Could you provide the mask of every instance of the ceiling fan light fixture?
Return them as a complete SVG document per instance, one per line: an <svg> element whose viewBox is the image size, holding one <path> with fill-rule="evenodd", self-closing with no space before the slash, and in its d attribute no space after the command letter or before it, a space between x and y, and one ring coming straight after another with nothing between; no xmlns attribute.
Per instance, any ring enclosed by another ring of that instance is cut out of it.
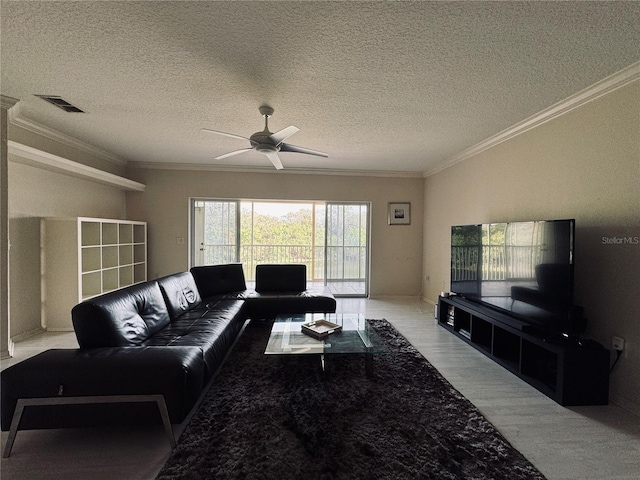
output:
<svg viewBox="0 0 640 480"><path fill-rule="evenodd" d="M278 149L275 145L269 144L257 144L254 148L257 152L266 154L267 153L275 152L279 151L279 147Z"/></svg>

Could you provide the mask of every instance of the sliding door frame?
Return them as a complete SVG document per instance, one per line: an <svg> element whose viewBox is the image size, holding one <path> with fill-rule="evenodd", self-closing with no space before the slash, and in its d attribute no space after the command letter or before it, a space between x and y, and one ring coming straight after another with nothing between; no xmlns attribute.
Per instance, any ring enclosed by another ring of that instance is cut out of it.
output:
<svg viewBox="0 0 640 480"><path fill-rule="evenodd" d="M324 208L324 245L318 245L321 249L324 258L320 259L313 253L311 267L311 279L315 278L315 262L321 261L323 274L323 283L331 289L335 296L368 297L369 293L370 252L371 230L370 226L371 208L371 202L308 201L286 200L232 199L227 198L193 197L190 200L190 226L189 257L190 267L205 264L206 237L205 226L205 204L209 202L224 204L235 205L235 218L231 219L231 215L226 216L227 230L233 225L235 229L234 240L229 240L220 245L234 248L233 256L226 253L226 261L240 262L242 249L241 238L242 210L241 206L243 202L260 203L264 202L283 203L301 203L310 204L312 208L312 248L316 240L316 207ZM359 219L359 229L366 228L365 239L366 245L362 245L361 236L361 230L358 234L358 241L357 278L344 279L345 249L354 245L344 246L344 216L340 228L342 232L340 242L335 247L342 248L341 268L343 278L334 278L334 285L330 285L331 281L329 277L330 271L329 263L331 259L330 250L331 246L329 236L331 230L329 210L336 207L343 207L342 212L347 208L355 206L360 207ZM348 283L364 282L364 289L359 285L355 288ZM361 258L362 252L364 246L364 256ZM361 265L364 260L364 269ZM362 224L364 214L364 227ZM340 281L343 285L339 286Z"/></svg>

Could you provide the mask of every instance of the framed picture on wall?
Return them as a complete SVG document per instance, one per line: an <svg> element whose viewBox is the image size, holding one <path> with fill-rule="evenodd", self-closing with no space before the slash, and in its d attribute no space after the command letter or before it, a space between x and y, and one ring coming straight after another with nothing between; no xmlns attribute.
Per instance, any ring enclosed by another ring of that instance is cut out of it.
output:
<svg viewBox="0 0 640 480"><path fill-rule="evenodd" d="M388 225L411 225L411 220L410 203L406 202L389 202L388 207Z"/></svg>

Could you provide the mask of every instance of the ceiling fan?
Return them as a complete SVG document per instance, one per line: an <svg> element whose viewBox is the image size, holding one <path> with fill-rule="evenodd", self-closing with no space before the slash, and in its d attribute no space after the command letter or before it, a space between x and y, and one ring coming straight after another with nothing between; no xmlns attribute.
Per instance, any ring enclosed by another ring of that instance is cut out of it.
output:
<svg viewBox="0 0 640 480"><path fill-rule="evenodd" d="M264 130L253 134L248 138L242 136L204 128L201 131L249 141L252 146L224 154L214 158L220 160L252 150L254 150L267 156L275 168L279 170L283 168L278 152L293 152L319 156L328 158L328 154L321 152L289 144L283 141L300 130L292 125L272 134L268 128L268 118L273 115L274 109L268 106L260 106L259 110L261 114L265 119L265 126Z"/></svg>

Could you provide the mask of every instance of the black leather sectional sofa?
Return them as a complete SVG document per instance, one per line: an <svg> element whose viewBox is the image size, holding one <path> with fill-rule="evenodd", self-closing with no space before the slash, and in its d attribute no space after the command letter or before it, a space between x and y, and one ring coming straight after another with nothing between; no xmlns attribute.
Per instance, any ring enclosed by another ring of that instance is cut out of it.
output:
<svg viewBox="0 0 640 480"><path fill-rule="evenodd" d="M336 299L324 288L308 289L306 285L306 267L302 265L260 265L256 267L256 288L247 289L241 263L200 267L98 296L76 305L70 313L80 349L55 349L46 351L6 369L1 377L1 426L3 431L10 430L11 444L18 430L28 429L107 425L157 420L159 410L166 425L182 423L193 409L240 333L247 319L270 318L279 313L336 312ZM9 441L4 455L11 453ZM36 403L23 405L29 399ZM21 406L16 416L16 405Z"/></svg>

